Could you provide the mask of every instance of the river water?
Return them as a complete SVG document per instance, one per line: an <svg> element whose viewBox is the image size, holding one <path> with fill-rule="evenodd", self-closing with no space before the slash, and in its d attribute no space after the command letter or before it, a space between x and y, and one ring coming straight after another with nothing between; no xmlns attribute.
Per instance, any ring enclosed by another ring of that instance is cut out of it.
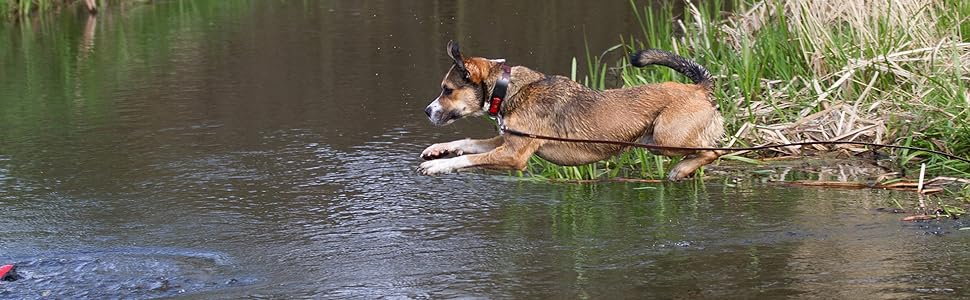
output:
<svg viewBox="0 0 970 300"><path fill-rule="evenodd" d="M639 31L626 1L603 3L571 1L170 1L111 8L94 20L70 11L0 28L0 264L17 264L22 280L0 283L1 298L261 298L705 298L831 298L868 299L969 297L970 233L961 219L908 224L880 208L913 202L914 194L883 191L804 188L749 182L726 182L562 184L524 180L499 173L475 172L435 177L417 176L418 153L431 143L466 137L486 137L495 133L486 120L474 119L439 128L429 125L422 110L438 93L440 77L450 65L443 48L449 38L461 41L466 54L500 58L550 73L568 75L571 57L584 55L585 43L598 52Z"/></svg>

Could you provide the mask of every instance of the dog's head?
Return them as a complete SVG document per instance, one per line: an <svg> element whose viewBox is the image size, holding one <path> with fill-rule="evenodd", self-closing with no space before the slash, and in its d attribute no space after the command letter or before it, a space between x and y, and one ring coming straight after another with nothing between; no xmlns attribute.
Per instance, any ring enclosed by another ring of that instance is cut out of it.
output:
<svg viewBox="0 0 970 300"><path fill-rule="evenodd" d="M441 126L470 115L478 116L484 113L482 100L489 96L486 94L490 83L494 81L498 74L493 74L493 68L505 61L488 59L479 57L463 58L457 42L449 41L447 45L447 53L454 63L446 74L441 83L441 94L424 110L433 124Z"/></svg>

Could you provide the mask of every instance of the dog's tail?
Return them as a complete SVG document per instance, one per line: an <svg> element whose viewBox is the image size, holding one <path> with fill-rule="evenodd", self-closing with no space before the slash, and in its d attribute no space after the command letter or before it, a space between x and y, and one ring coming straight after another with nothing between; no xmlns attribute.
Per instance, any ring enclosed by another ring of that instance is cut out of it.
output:
<svg viewBox="0 0 970 300"><path fill-rule="evenodd" d="M642 67L653 64L662 65L673 69L678 72L683 74L690 78L694 83L700 85L709 91L713 89L714 82L710 73L706 68L694 62L667 51L656 49L639 50L630 56L631 64L637 67Z"/></svg>

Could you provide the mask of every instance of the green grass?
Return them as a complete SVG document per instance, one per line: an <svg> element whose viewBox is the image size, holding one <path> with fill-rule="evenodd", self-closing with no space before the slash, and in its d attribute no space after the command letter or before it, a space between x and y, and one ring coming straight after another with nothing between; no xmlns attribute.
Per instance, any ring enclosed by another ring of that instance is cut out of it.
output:
<svg viewBox="0 0 970 300"><path fill-rule="evenodd" d="M830 140L836 137L847 140L906 145L945 151L970 158L970 93L967 89L970 66L970 21L970 5L963 1L933 1L913 0L868 2L863 6L839 0L750 1L702 1L699 8L686 3L681 13L672 4L657 9L631 0L630 4L641 28L635 35L619 37L620 45L599 55L587 48L585 59L585 77L576 79L577 61L573 61L573 78L595 89L670 81L686 81L683 76L663 67L634 68L626 60L626 54L638 49L656 48L669 50L696 61L709 68L717 79L715 97L725 120L726 137L721 145L748 146L791 141ZM562 167L533 157L525 174L550 179L583 180L617 177L662 178L676 160L635 149L611 159L584 166ZM930 175L970 176L970 164L921 152L888 150L901 168L918 168L920 163L927 163ZM767 156L804 154L807 149L749 153L734 160L756 163L752 158ZM863 148L840 147L849 153L862 152ZM722 12L726 5L733 8L733 13Z"/></svg>

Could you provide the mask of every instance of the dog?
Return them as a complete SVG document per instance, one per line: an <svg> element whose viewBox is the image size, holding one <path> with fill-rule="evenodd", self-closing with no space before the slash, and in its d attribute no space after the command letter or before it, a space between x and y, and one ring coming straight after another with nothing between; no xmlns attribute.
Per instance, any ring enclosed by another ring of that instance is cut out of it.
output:
<svg viewBox="0 0 970 300"><path fill-rule="evenodd" d="M714 147L724 134L722 117L718 111L712 94L714 83L709 72L701 65L666 51L653 49L639 51L629 56L633 66L663 65L691 78L693 84L667 82L600 91L593 90L565 77L547 75L522 66L507 67L504 60L462 56L458 42L450 41L445 48L453 63L441 83L441 94L424 109L432 124L442 126L468 116L493 115L498 122L499 136L487 139L466 139L431 145L420 154L425 160L417 170L424 175L442 174L475 167L502 170L524 170L533 153L554 164L570 166L586 164L609 158L626 150L626 146L549 141L503 133L502 128L543 135L579 139L593 139L623 141L681 147ZM714 161L723 153L716 151L650 150L656 154L684 158L669 171L668 179L674 181L686 178L699 168Z"/></svg>

